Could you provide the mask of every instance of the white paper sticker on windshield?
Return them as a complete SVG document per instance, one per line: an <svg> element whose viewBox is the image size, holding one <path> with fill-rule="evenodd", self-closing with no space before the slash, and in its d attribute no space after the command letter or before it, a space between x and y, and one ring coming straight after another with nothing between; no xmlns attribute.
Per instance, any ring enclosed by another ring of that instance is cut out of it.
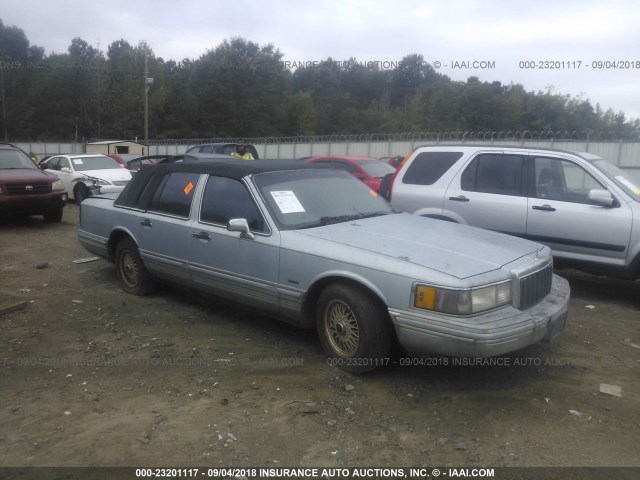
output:
<svg viewBox="0 0 640 480"><path fill-rule="evenodd" d="M617 180L624 185L636 195L640 195L640 189L627 179L625 177L621 176L616 176Z"/></svg>
<svg viewBox="0 0 640 480"><path fill-rule="evenodd" d="M271 194L273 198L280 210L283 214L292 213L301 213L305 212L305 210L297 198L293 191L272 191Z"/></svg>
<svg viewBox="0 0 640 480"><path fill-rule="evenodd" d="M83 163L82 159L72 159L73 163L76 165L82 165Z"/></svg>

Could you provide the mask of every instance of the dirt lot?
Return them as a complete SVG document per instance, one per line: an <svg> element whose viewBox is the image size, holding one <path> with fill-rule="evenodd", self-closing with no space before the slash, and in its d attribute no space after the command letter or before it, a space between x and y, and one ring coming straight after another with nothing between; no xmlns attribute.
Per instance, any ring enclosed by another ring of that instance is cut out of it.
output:
<svg viewBox="0 0 640 480"><path fill-rule="evenodd" d="M139 298L125 294L117 285L113 266L104 260L75 265L74 260L91 256L77 243L78 206L68 205L62 224L45 224L38 216L22 221L0 221L0 309L15 305L18 310L0 313L0 466L175 466L245 467L464 466L640 466L640 285L561 271L572 285L572 299L568 327L551 345L537 345L497 360L491 365L462 365L444 357L425 358L424 365L406 366L400 357L390 367L356 378L327 364L314 332L297 329L234 305L165 287L151 297ZM600 392L601 383L621 387L621 397Z"/></svg>

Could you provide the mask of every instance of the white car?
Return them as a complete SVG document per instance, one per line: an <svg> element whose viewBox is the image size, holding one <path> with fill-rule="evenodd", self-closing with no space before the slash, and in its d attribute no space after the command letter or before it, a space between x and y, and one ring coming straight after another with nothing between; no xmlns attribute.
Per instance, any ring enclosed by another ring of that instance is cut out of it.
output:
<svg viewBox="0 0 640 480"><path fill-rule="evenodd" d="M130 171L111 158L103 155L58 155L47 160L46 169L58 177L62 182L64 187L70 198L79 203L89 195L89 191L98 188L103 193L120 193L132 177Z"/></svg>

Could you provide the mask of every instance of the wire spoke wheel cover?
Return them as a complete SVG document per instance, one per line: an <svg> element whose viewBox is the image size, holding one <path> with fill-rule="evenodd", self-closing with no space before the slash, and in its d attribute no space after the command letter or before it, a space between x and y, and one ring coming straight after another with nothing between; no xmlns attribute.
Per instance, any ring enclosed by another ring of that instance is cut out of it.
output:
<svg viewBox="0 0 640 480"><path fill-rule="evenodd" d="M142 296L154 291L156 287L156 283L154 279L146 269L138 251L137 244L130 238L123 238L117 245L115 254L116 272L121 288L127 292L135 295Z"/></svg>
<svg viewBox="0 0 640 480"><path fill-rule="evenodd" d="M136 286L139 281L140 271L140 267L137 262L135 258L130 251L125 251L122 255L119 266L121 275L123 280L126 284L132 288Z"/></svg>
<svg viewBox="0 0 640 480"><path fill-rule="evenodd" d="M394 336L392 323L385 305L379 298L363 286L344 282L336 282L325 287L319 295L316 305L316 326L321 344L331 364L353 374L365 373L387 364Z"/></svg>
<svg viewBox="0 0 640 480"><path fill-rule="evenodd" d="M336 352L346 357L354 356L359 346L360 334L358 322L356 316L348 305L342 301L336 300L329 304L325 311L324 326L327 338Z"/></svg>

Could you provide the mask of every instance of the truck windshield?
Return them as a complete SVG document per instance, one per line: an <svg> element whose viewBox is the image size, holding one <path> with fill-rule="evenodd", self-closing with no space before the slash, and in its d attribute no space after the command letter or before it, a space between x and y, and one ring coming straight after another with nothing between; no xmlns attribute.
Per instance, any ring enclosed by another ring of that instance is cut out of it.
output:
<svg viewBox="0 0 640 480"><path fill-rule="evenodd" d="M262 173L255 175L254 181L274 218L282 229L288 230L314 227L364 218L394 213L392 207L381 197L363 183L344 171L324 169L305 169Z"/></svg>
<svg viewBox="0 0 640 480"><path fill-rule="evenodd" d="M0 169L35 169L37 168L32 160L23 152L19 150L4 150L0 152Z"/></svg>

